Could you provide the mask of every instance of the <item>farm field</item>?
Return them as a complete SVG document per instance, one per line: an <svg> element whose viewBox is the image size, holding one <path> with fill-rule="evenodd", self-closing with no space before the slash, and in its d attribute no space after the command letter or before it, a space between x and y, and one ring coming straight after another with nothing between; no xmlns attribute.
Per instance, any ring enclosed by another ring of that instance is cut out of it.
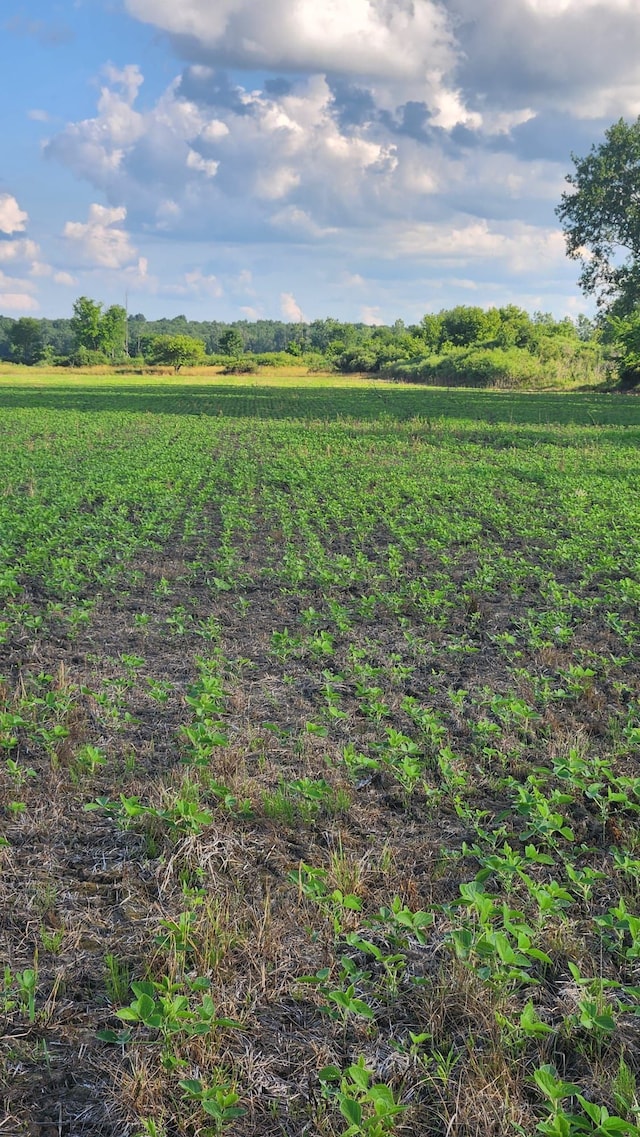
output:
<svg viewBox="0 0 640 1137"><path fill-rule="evenodd" d="M6 373L0 379L0 1129L12 1137L267 1137L481 1137L640 1134L640 692L638 660L640 641L640 400L632 396L444 390L331 378L165 379L55 376L29 379Z"/></svg>

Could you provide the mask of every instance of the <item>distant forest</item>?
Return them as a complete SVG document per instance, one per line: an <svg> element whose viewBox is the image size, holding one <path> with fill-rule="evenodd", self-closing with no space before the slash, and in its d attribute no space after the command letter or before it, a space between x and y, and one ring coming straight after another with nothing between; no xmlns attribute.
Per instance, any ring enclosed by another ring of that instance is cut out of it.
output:
<svg viewBox="0 0 640 1137"><path fill-rule="evenodd" d="M183 315L150 321L141 313L128 316L128 338L129 354L133 357L143 355L145 346L153 337L160 335L186 335L203 341L207 355L221 355L220 342L225 332L234 329L240 333L246 352L261 354L286 351L292 344L322 352L334 340L346 337L369 338L375 329L362 323L346 324L333 319L317 320L308 324L262 319L252 322L244 320L234 322L189 320ZM44 346L50 348L55 356L71 357L77 346L74 318L47 319L37 319ZM7 316L0 316L0 359L10 361L14 358L10 336L11 328L17 321Z"/></svg>
<svg viewBox="0 0 640 1137"><path fill-rule="evenodd" d="M549 313L530 314L515 305L486 309L475 306L460 306L424 315L420 322L411 326L398 319L391 325L374 326L328 318L296 323L262 319L254 321L192 321L184 315L148 321L142 313L129 316L121 306L106 307L88 297L79 297L69 319L0 318L0 360L34 366L83 366L102 365L146 367L173 366L176 372L184 366L223 365L229 374L253 371L262 366L280 366L298 360L312 370L331 370L346 373L374 373L386 378L426 383L485 386L531 386L601 382L607 375L609 353L602 327L585 317L556 319Z"/></svg>
<svg viewBox="0 0 640 1137"><path fill-rule="evenodd" d="M454 341L475 342L479 333L495 330L483 324L509 324L513 329L503 346L518 346L517 339L530 339L540 333L590 339L594 332L593 323L581 315L576 322L569 319L555 320L551 314L538 312L531 316L514 306L496 309L487 310L469 306L461 306L427 316L417 325L407 325L400 319L390 326L343 322L333 318L319 319L309 323L293 323L276 320L259 319L255 321L242 320L233 322L188 320L184 314L150 321L141 313L128 316L128 354L133 357L142 355L149 340L158 335L186 335L203 341L207 355L222 355L221 342L225 333L232 329L239 332L246 352L259 354L288 351L293 344L300 349L324 353L335 341L349 343L411 336L424 342L425 330L442 323L459 325L454 329ZM43 345L55 356L70 357L77 348L76 322L71 317L55 319L42 318L34 321L39 327ZM10 362L14 357L10 333L16 319L0 315L0 359ZM495 320L497 314L507 318Z"/></svg>

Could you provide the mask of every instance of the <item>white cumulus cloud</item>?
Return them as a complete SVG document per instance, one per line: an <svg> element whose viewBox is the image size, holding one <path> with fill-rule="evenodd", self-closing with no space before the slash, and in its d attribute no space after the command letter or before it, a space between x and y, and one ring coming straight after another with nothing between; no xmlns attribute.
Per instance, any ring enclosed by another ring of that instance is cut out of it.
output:
<svg viewBox="0 0 640 1137"><path fill-rule="evenodd" d="M24 292L4 292L0 291L0 308L5 312L24 312L33 311L38 309L38 304L34 297Z"/></svg>
<svg viewBox="0 0 640 1137"><path fill-rule="evenodd" d="M54 282L62 286L66 286L70 287L74 286L78 283L77 278L70 273L65 271L57 271L59 272L54 272L53 277Z"/></svg>
<svg viewBox="0 0 640 1137"><path fill-rule="evenodd" d="M280 298L281 311L284 319L294 322L305 322L306 318L300 306L291 292L282 292Z"/></svg>
<svg viewBox="0 0 640 1137"><path fill-rule="evenodd" d="M34 285L30 280L7 276L0 269L0 310L4 312L23 312L34 311L39 307L34 295Z"/></svg>
<svg viewBox="0 0 640 1137"><path fill-rule="evenodd" d="M180 0L125 0L129 13L168 34L178 55L198 64L295 74L315 73L346 77L373 85L382 101L402 89L407 99L422 99L444 127L460 122L473 126L498 110L517 115L529 107L564 107L577 115L596 116L611 113L639 113L640 85L637 62L640 45L640 7L636 0L489 0L346 0Z"/></svg>
<svg viewBox="0 0 640 1137"><path fill-rule="evenodd" d="M70 221L64 226L64 236L76 247L82 258L90 264L110 269L120 269L133 261L137 255L128 234L122 225L128 213L125 207L109 208L95 203L90 206L87 223Z"/></svg>
<svg viewBox="0 0 640 1137"><path fill-rule="evenodd" d="M21 232L25 230L28 214L20 208L15 197L7 193L0 195L0 233L10 235L16 232Z"/></svg>
<svg viewBox="0 0 640 1137"><path fill-rule="evenodd" d="M21 262L33 260L39 255L39 247L34 241L25 238L0 242L0 262L5 263L9 261L17 261Z"/></svg>
<svg viewBox="0 0 640 1137"><path fill-rule="evenodd" d="M436 73L451 64L455 51L454 38L443 6L433 0L396 0L322 0L253 0L197 0L125 0L131 14L173 35L184 49L212 62L243 67L295 71L326 71L396 78L411 76L424 80L425 74Z"/></svg>

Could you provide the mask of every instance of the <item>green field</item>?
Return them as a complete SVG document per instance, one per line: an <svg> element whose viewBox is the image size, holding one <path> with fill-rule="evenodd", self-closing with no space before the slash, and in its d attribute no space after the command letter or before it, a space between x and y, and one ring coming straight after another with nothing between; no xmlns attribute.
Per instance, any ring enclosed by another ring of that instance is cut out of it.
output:
<svg viewBox="0 0 640 1137"><path fill-rule="evenodd" d="M0 382L0 954L0 1132L41 1137L388 1136L465 1137L638 1133L640 1057L640 687L638 679L640 580L640 398L619 395L505 394L302 377L235 380L2 375Z"/></svg>

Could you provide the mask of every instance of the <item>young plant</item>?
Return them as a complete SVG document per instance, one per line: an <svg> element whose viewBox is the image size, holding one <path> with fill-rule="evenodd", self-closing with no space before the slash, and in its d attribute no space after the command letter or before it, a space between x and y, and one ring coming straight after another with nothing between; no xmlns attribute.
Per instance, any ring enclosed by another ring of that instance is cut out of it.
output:
<svg viewBox="0 0 640 1137"><path fill-rule="evenodd" d="M194 1079L182 1079L179 1083L180 1088L184 1091L189 1100L198 1102L207 1118L213 1122L213 1134L221 1134L228 1125L245 1114L244 1108L238 1105L240 1098L231 1082L224 1080L214 1085L204 1086L201 1081Z"/></svg>
<svg viewBox="0 0 640 1137"><path fill-rule="evenodd" d="M383 1082L374 1082L372 1071L367 1067L364 1057L360 1057L343 1072L336 1066L325 1067L318 1074L325 1096L336 1101L347 1126L340 1137L392 1137L395 1131L397 1119L407 1108L398 1102L391 1088Z"/></svg>

